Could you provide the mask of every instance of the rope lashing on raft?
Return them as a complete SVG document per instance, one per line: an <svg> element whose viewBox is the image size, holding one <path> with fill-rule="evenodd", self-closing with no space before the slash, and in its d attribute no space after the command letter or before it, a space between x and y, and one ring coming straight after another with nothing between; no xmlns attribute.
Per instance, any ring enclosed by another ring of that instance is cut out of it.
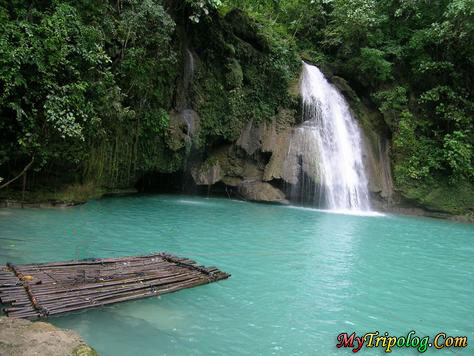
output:
<svg viewBox="0 0 474 356"><path fill-rule="evenodd" d="M194 270L204 274L208 276L209 281L213 281L217 279L216 278L215 274L200 266L198 266L191 264L185 263L175 258L171 255L166 253L160 253L159 256L165 260L169 262L173 263L179 266Z"/></svg>
<svg viewBox="0 0 474 356"><path fill-rule="evenodd" d="M205 267L188 258L181 258L165 253L156 253L148 255L102 258L17 265L10 263L0 267L0 303L5 304L3 310L8 317L33 318L40 318L68 312L160 295L229 278L230 274L221 271L213 266Z"/></svg>
<svg viewBox="0 0 474 356"><path fill-rule="evenodd" d="M25 275L17 270L15 266L11 263L7 262L6 265L15 275L19 280L23 286L30 300L32 305L37 311L40 316L47 317L49 313L48 309L40 305L37 300L34 296L29 283L33 278L29 275ZM41 284L40 280L37 284Z"/></svg>

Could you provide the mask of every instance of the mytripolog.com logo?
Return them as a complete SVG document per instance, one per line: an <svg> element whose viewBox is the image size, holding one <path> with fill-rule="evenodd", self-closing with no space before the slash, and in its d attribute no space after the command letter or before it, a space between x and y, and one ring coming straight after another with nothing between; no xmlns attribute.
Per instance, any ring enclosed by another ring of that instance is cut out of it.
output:
<svg viewBox="0 0 474 356"><path fill-rule="evenodd" d="M416 348L418 352L423 353L429 348L441 349L454 347L459 348L463 348L467 347L467 336L447 336L447 334L442 332L438 333L431 342L429 336L419 337L415 335L415 331L411 330L406 336L389 336L387 331L383 335L379 336L379 331L369 332L362 336L357 336L355 332L349 335L348 333L342 333L337 336L338 348L344 347L351 348L354 353L359 351L364 345L368 348L379 347L384 348L385 353L390 353L395 348Z"/></svg>

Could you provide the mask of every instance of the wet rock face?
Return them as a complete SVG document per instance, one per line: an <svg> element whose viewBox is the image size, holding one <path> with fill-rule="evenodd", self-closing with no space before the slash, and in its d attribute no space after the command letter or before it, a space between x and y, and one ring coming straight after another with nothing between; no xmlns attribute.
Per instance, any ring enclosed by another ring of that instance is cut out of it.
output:
<svg viewBox="0 0 474 356"><path fill-rule="evenodd" d="M289 161L288 158L289 137L291 137L293 130L287 125L281 123L281 116L272 122L255 125L251 121L246 125L236 143L222 146L209 153L207 160L195 166L191 170L192 177L197 185L206 185L210 186L220 182L229 188L241 197L248 200L266 202L272 202L286 204L288 202L282 190L271 184L273 180L292 182L298 179L293 171L297 165L297 156L296 152Z"/></svg>
<svg viewBox="0 0 474 356"><path fill-rule="evenodd" d="M194 182L198 185L212 186L217 183L221 183L241 197L248 200L268 202L287 203L289 199L302 201L307 198L308 202L312 201L311 194L319 193L312 189L308 191L307 187L313 187L321 182L318 160L320 156L318 145L314 144L315 138L311 128L302 126L309 124L303 123L295 126L294 113L283 110L270 122L265 122L257 124L251 121L243 128L239 137L235 143L222 146L209 153L207 159L193 167L191 171ZM378 208L391 205L393 190L389 153L389 141L373 130L363 127L364 142L363 157L369 179L369 190L374 204Z"/></svg>
<svg viewBox="0 0 474 356"><path fill-rule="evenodd" d="M174 112L170 114L170 118L167 143L170 149L176 152L184 148L189 149L192 144L192 141L197 138L200 128L200 117L194 110L186 109L179 112Z"/></svg>
<svg viewBox="0 0 474 356"><path fill-rule="evenodd" d="M259 150L264 153L271 153L270 161L265 165L263 177L263 181L281 180L291 185L297 185L301 176L304 175L317 184L320 180L317 157L320 156L314 143L314 139L308 130L304 130L299 127L290 127L274 121L270 123L264 123L258 126L254 126L251 122L245 127L237 143L247 154L252 155Z"/></svg>
<svg viewBox="0 0 474 356"><path fill-rule="evenodd" d="M366 144L364 155L369 178L369 191L375 195L375 198L384 202L391 203L394 189L391 172L389 152L389 143L387 139L374 133L369 133L365 135L365 146Z"/></svg>
<svg viewBox="0 0 474 356"><path fill-rule="evenodd" d="M245 127L242 131L240 136L236 144L244 150L248 155L252 155L260 148L262 144L261 140L262 140L260 127L254 127L253 123L251 120Z"/></svg>
<svg viewBox="0 0 474 356"><path fill-rule="evenodd" d="M318 164L318 159L319 155L317 147L314 143L314 139L309 131L298 127L293 129L288 129L280 133L276 138L276 142L273 146L271 159L265 169L264 178L265 181L270 181L274 179L280 179L291 185L298 185L303 174L315 184L320 183L320 174Z"/></svg>
<svg viewBox="0 0 474 356"><path fill-rule="evenodd" d="M264 202L270 202L274 203L287 204L289 203L282 191L274 187L270 184L266 182L256 181L245 181L241 183L238 189L242 197L248 200Z"/></svg>
<svg viewBox="0 0 474 356"><path fill-rule="evenodd" d="M62 330L50 324L43 322L31 322L27 320L0 317L0 355L45 356L49 355L94 356L98 355L96 351L84 343L80 336L74 332L69 330Z"/></svg>
<svg viewBox="0 0 474 356"><path fill-rule="evenodd" d="M194 180L197 185L208 185L206 186L212 185L220 181L224 178L222 170L219 161L213 162L206 162L202 165L197 167L193 167L191 170L191 174Z"/></svg>

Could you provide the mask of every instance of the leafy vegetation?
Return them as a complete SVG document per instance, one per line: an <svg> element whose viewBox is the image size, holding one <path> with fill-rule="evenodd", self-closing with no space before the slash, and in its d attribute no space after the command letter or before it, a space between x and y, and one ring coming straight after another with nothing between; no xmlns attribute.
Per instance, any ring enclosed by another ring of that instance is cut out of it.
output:
<svg viewBox="0 0 474 356"><path fill-rule="evenodd" d="M92 2L86 0L14 1L0 3L0 173L2 184L19 175L30 162L28 188L47 184L90 184L100 187L124 187L133 185L141 176L154 171L164 173L182 170L186 161L185 150L174 144L169 120L185 106L199 113L201 131L196 146L204 152L216 143L233 141L246 122L272 119L280 109L297 109L297 101L288 91L297 78L301 57L316 63L327 72L345 78L364 103L381 114L390 136L393 167L397 187L410 199L435 186L438 191L444 186L472 187L474 176L474 92L474 4L473 0L411 1L379 0L127 0ZM194 76L189 88L184 85L186 57L190 52L195 63Z"/></svg>
<svg viewBox="0 0 474 356"><path fill-rule="evenodd" d="M382 114L392 137L392 160L396 185L406 197L412 198L417 188L420 196L436 185L438 193L445 186L444 194L450 194L447 186L456 185L464 187L463 193L472 198L472 183L474 179L474 94L473 90L474 40L474 2L470 0L457 0L430 2L420 1L366 0L289 0L277 2L246 2L245 7L258 16L274 19L274 27L284 28L286 35L295 38L300 51L308 59L331 72L347 79L350 84L368 105L375 105Z"/></svg>
<svg viewBox="0 0 474 356"><path fill-rule="evenodd" d="M59 1L26 3L19 1L0 6L0 26L2 35L0 41L0 84L2 88L0 99L0 137L1 143L0 160L10 171L35 156L34 169L44 177L63 175L59 170L67 169L72 180L82 179L84 173L90 172L90 166L96 167L95 178L106 175L107 185L129 184L133 177L130 171L144 169L147 163L139 159L131 146L136 145L141 132L146 130L147 135L162 131L168 121L165 109L171 101L172 90L168 88L174 79L172 65L177 61L170 45L174 22L159 3L149 0L111 3L92 6L89 1L77 2ZM118 166L129 164L129 170L118 177ZM132 167L132 160L140 165ZM154 36L147 36L150 30Z"/></svg>

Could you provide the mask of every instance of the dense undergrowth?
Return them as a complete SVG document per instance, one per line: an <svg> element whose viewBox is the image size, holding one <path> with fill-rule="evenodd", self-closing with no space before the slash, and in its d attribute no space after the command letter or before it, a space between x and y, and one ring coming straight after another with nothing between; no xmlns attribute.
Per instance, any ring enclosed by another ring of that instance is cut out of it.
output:
<svg viewBox="0 0 474 356"><path fill-rule="evenodd" d="M85 1L15 2L0 7L0 26L2 34L0 49L1 70L0 123L0 177L12 177L34 158L27 182L29 188L46 184L57 185L91 182L108 187L132 186L140 176L150 171L173 172L182 169L184 161L183 153L170 149L169 121L171 112L178 109L184 59L188 50L198 54L198 63L188 104L201 115L201 132L197 145L203 149L215 141L234 141L246 121L271 119L281 107L298 106L287 94L288 82L298 76L298 59L284 39L268 36L260 25L240 11L231 12L224 17L211 5L205 15L194 9L192 2L169 2L150 0L137 0L94 3Z"/></svg>
<svg viewBox="0 0 474 356"><path fill-rule="evenodd" d="M381 127L391 141L391 158L396 187L405 199L435 210L472 214L474 169L473 128L474 1L470 0L437 1L353 0L222 1L216 0L128 0L93 2L87 0L17 1L0 3L0 169L1 185L18 174L32 160L25 182L28 191L43 186L61 187L80 184L111 188L132 186L142 176L151 172L169 173L181 170L185 164L185 149L176 150L171 142L169 115L181 109L184 60L189 50L195 58L196 65L191 88L185 93L187 105L199 113L201 130L195 146L203 152L220 143L234 141L246 122L269 120L282 108L298 111L298 99L289 89L297 81L301 58L317 64L326 72L346 79L366 108L379 115L367 116L373 127ZM9 189L21 189L22 180L18 179Z"/></svg>
<svg viewBox="0 0 474 356"><path fill-rule="evenodd" d="M474 112L473 72L474 58L474 2L470 0L436 1L352 0L322 0L318 1L293 0L280 2L255 2L239 1L241 6L258 18L264 18L278 31L288 37L294 38L302 56L324 68L326 72L333 73L346 79L367 107L382 113L391 141L392 165L396 187L407 200L435 210L443 210L455 213L473 212L474 150L473 116Z"/></svg>

